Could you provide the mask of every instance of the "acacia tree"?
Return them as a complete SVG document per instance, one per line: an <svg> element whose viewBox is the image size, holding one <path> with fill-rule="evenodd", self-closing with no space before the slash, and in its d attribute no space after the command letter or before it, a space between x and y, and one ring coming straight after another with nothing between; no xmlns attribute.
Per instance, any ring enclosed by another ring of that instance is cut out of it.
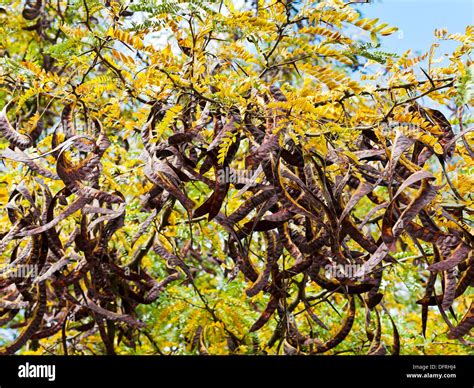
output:
<svg viewBox="0 0 474 388"><path fill-rule="evenodd" d="M2 353L107 354L195 353L304 354L352 352L358 354L467 352L474 315L472 296L474 269L469 217L472 213L472 155L467 107L470 102L472 26L464 34L435 30L436 41L425 55L397 55L379 50L379 39L397 29L364 17L343 1L253 1L237 7L230 1L173 1L31 0L0 2L0 67L1 223L0 320L4 335ZM440 63L435 52L445 39L458 42L457 49Z"/></svg>

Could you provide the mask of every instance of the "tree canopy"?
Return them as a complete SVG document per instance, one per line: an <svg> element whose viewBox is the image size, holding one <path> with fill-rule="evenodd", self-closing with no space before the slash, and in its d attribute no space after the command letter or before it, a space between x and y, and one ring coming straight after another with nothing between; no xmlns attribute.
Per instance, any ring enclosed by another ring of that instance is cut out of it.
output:
<svg viewBox="0 0 474 388"><path fill-rule="evenodd" d="M433 43L423 54L385 52L380 42L398 29L376 19L368 19L342 0L311 1L255 0L250 2L150 0L16 0L0 2L0 215L0 319L1 325L0 353L51 354L409 354L467 353L472 346L474 270L472 224L473 203L472 122L468 107L472 102L471 25L464 32L434 31ZM457 48L449 55L439 57L438 46L447 40L457 42Z"/></svg>

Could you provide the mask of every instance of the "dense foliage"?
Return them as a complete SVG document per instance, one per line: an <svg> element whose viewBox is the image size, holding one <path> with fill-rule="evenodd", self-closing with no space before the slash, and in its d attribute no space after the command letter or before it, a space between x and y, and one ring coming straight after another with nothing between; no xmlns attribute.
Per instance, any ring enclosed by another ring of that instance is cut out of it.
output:
<svg viewBox="0 0 474 388"><path fill-rule="evenodd" d="M0 170L0 246L2 270L0 294L1 353L74 354L340 354L407 354L468 353L472 348L474 264L472 253L473 171L470 127L472 26L461 33L435 30L433 46L423 55L398 54L382 51L379 40L397 30L377 20L366 19L344 1L254 1L237 5L231 1L0 0L0 142L2 163ZM456 50L445 58L436 56L439 45L448 40L458 43Z"/></svg>

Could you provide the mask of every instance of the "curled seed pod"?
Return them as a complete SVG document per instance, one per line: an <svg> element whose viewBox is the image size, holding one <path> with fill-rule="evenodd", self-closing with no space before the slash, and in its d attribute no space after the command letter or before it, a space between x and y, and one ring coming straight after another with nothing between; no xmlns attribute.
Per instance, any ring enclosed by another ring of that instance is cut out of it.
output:
<svg viewBox="0 0 474 388"><path fill-rule="evenodd" d="M22 150L24 150L32 145L32 141L31 137L25 134L22 134L15 130L9 121L7 116L7 112L10 102L6 105L0 113L0 133L9 141L12 146L15 146Z"/></svg>
<svg viewBox="0 0 474 388"><path fill-rule="evenodd" d="M22 14L23 18L27 20L33 20L35 19L40 15L41 11L42 4L42 0L37 0L34 2L30 1L32 0L27 0L23 9Z"/></svg>

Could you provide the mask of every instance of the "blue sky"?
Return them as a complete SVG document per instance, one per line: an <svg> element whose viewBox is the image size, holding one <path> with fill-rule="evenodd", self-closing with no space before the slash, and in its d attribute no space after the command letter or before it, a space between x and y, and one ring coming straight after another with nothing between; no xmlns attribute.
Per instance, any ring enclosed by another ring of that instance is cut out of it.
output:
<svg viewBox="0 0 474 388"><path fill-rule="evenodd" d="M382 21L398 27L402 32L401 36L397 33L385 38L381 42L383 47L390 51L400 54L411 48L415 52L427 52L434 41L433 31L437 28L447 28L449 33L464 32L466 26L474 24L474 0L371 0L370 4L350 5L361 11L366 18L378 18ZM443 42L439 49L443 53L451 51L457 44L453 42Z"/></svg>

